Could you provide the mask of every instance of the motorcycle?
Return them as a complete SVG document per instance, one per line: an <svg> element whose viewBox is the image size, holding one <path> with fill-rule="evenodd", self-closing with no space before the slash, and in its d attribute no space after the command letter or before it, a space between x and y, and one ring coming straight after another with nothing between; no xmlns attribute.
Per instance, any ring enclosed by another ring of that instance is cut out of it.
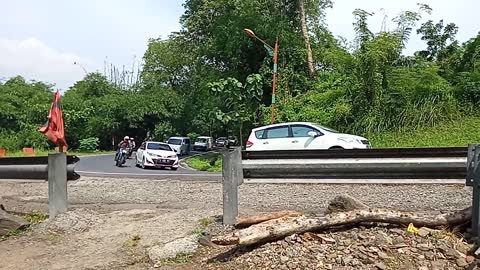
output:
<svg viewBox="0 0 480 270"><path fill-rule="evenodd" d="M116 155L115 158L115 164L117 167L121 167L124 163L125 164L127 156L127 149L122 148L118 150Z"/></svg>
<svg viewBox="0 0 480 270"><path fill-rule="evenodd" d="M130 147L127 147L126 149L127 153L126 158L129 159L131 158L133 151L134 150Z"/></svg>

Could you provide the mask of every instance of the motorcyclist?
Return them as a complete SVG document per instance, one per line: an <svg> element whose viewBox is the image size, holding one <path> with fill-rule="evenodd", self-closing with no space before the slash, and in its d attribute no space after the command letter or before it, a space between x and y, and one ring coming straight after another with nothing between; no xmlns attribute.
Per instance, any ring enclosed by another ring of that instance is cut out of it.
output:
<svg viewBox="0 0 480 270"><path fill-rule="evenodd" d="M125 136L124 138L118 145L119 148L124 149L128 148L130 144L130 140L129 136Z"/></svg>
<svg viewBox="0 0 480 270"><path fill-rule="evenodd" d="M130 145L129 138L128 136L125 136L123 140L118 144L118 148L117 153L115 157L115 161L116 159L117 161L120 156L120 151L123 149L127 149L129 146Z"/></svg>
<svg viewBox="0 0 480 270"><path fill-rule="evenodd" d="M134 150L136 145L133 137L130 137L129 140L129 152L128 154L129 158L130 158Z"/></svg>
<svg viewBox="0 0 480 270"><path fill-rule="evenodd" d="M130 146L133 152L133 149L135 149L136 145L133 137L130 137Z"/></svg>

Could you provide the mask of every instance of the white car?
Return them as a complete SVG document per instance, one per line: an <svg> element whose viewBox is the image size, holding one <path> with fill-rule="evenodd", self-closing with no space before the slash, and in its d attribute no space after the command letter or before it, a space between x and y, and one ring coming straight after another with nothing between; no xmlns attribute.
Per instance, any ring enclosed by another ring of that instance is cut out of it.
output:
<svg viewBox="0 0 480 270"><path fill-rule="evenodd" d="M135 164L145 169L146 167L157 168L169 168L173 170L177 170L179 166L179 160L177 155L173 149L169 145L165 143L152 141L146 141L148 142L143 142L141 146L137 149Z"/></svg>
<svg viewBox="0 0 480 270"><path fill-rule="evenodd" d="M170 137L167 142L167 143L172 149L174 151L179 155L187 155L189 154L191 149L191 145L190 138L188 137Z"/></svg>
<svg viewBox="0 0 480 270"><path fill-rule="evenodd" d="M209 151L212 149L213 145L213 138L208 136L199 136L196 140L193 146L193 149L197 151L200 150L205 151Z"/></svg>
<svg viewBox="0 0 480 270"><path fill-rule="evenodd" d="M253 129L246 144L246 149L250 151L277 150L297 150L320 149L364 149L371 148L369 141L365 138L358 136L347 134L343 134L329 128L324 127L318 124L306 122L292 122L265 126Z"/></svg>

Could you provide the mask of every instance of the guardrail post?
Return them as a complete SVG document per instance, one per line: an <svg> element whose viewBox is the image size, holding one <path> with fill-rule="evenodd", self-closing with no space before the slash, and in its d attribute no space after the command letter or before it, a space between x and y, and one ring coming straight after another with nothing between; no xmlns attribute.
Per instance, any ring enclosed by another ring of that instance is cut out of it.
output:
<svg viewBox="0 0 480 270"><path fill-rule="evenodd" d="M57 215L63 213L67 211L67 161L65 153L57 153L53 154L48 154L48 192L49 218L53 218Z"/></svg>
<svg viewBox="0 0 480 270"><path fill-rule="evenodd" d="M467 176L467 181L469 176L473 178L473 184L472 213L472 232L474 236L480 236L480 164L479 166L480 160L480 145L476 145L472 146L469 146L469 155L468 156L467 165L471 172ZM472 150L473 156L470 152Z"/></svg>
<svg viewBox="0 0 480 270"><path fill-rule="evenodd" d="M231 152L226 152L223 156L222 175L223 197L223 224L227 225L231 225L235 224L238 213L238 186L243 182L243 178L241 153L241 149L239 148Z"/></svg>

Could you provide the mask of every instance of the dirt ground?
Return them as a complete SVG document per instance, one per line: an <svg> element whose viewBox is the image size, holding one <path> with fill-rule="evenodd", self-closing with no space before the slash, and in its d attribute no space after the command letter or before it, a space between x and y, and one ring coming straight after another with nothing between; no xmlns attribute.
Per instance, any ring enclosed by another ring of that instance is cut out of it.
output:
<svg viewBox="0 0 480 270"><path fill-rule="evenodd" d="M162 244L191 234L198 228L200 220L206 217L217 217L221 215L222 196L220 183L182 181L100 178L83 177L81 180L69 183L68 191L70 211L52 220L47 220L16 236L10 237L0 242L0 269L154 269L146 254L146 249L154 245ZM382 207L443 211L462 209L470 204L471 191L461 186L422 186L408 185L404 186L360 185L241 185L240 190L240 211L244 214L282 209L288 209L318 212L325 208L328 201L338 194L349 194L365 202ZM38 183L5 181L0 183L0 202L9 211L20 213L27 213L33 210L47 212L47 183ZM191 265L186 269L197 269ZM183 266L171 266L176 269Z"/></svg>

